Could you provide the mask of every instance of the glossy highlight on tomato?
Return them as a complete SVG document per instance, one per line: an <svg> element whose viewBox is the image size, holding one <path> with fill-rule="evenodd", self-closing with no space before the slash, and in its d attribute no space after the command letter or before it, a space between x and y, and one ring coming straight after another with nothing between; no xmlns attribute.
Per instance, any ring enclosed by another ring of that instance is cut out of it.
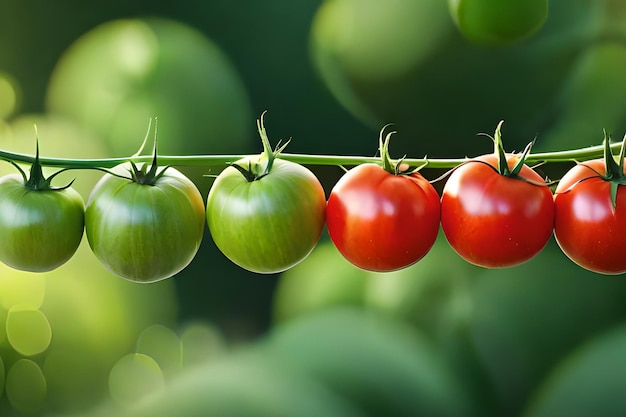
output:
<svg viewBox="0 0 626 417"><path fill-rule="evenodd" d="M523 166L518 175L534 183L498 174L497 169L497 156L492 154L482 156L458 166L452 173L445 184L441 199L442 209L442 227L448 241L458 254L469 262L482 267L493 268L509 267L520 264L532 258L543 249L552 234L554 222L554 207L552 193L541 177L528 166ZM517 156L507 155L507 165L511 168L519 161Z"/></svg>
<svg viewBox="0 0 626 417"><path fill-rule="evenodd" d="M606 166L603 159L597 159L578 164L569 170L561 180L555 191L555 237L562 251L574 262L585 269L602 274L620 274L626 272L626 189L618 184L615 205L613 208L610 192L610 182L600 176L606 174Z"/></svg>
<svg viewBox="0 0 626 417"><path fill-rule="evenodd" d="M18 174L11 174L0 178L0 261L16 269L33 272L44 272L52 270L62 265L74 255L82 239L84 228L84 202L79 193L70 187L59 189L35 190L26 187L22 176Z"/></svg>
<svg viewBox="0 0 626 417"><path fill-rule="evenodd" d="M195 184L174 168L168 167L163 175L157 179L153 185L142 184L129 179L107 174L97 183L88 200L85 214L87 239L94 254L109 270L129 280L139 282L152 282L171 277L186 267L193 259L199 248L204 233L204 202ZM128 175L129 165L125 164L113 169L118 173Z"/></svg>
<svg viewBox="0 0 626 417"><path fill-rule="evenodd" d="M377 164L370 163L360 165L347 172L336 184L330 194L327 206L327 228L332 241L345 258L355 265L363 269L380 272L397 270L408 266L420 260L430 250L436 239L440 223L440 205L439 196L433 186L418 172L396 175L387 171Z"/></svg>

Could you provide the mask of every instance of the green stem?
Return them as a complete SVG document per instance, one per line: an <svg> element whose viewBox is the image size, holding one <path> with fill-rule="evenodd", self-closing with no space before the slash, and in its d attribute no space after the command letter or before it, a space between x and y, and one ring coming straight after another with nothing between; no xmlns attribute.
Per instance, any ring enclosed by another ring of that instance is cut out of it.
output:
<svg viewBox="0 0 626 417"><path fill-rule="evenodd" d="M43 166L77 169L111 168L117 165L131 160L135 162L152 162L153 156L137 156L121 158L87 159L74 159L43 157L40 156L39 161ZM366 163L380 163L380 157L331 155L317 155L282 153L278 156L282 159L305 165L320 165L351 166ZM603 157L603 145L573 150L538 153L530 153L526 159L527 164L532 165L539 163L583 161ZM162 166L168 165L177 166L224 166L251 155L196 155L172 156L160 155L157 163ZM428 168L441 169L453 168L468 159L426 159L404 158L403 162L411 166L418 166L426 164ZM36 156L0 150L0 159L11 160L18 163L33 163ZM620 143L611 144L611 150L619 150Z"/></svg>

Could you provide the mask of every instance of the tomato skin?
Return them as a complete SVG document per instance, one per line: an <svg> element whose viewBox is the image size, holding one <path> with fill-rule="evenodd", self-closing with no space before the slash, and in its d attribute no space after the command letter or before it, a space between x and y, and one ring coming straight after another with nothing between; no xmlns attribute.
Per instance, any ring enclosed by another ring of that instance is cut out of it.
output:
<svg viewBox="0 0 626 417"><path fill-rule="evenodd" d="M448 3L451 14L458 27L465 37L476 43L494 45L507 45L528 37L537 32L544 24L548 16L548 0L449 0Z"/></svg>
<svg viewBox="0 0 626 417"><path fill-rule="evenodd" d="M107 174L96 184L87 203L85 215L87 237L92 251L107 269L128 280L140 282L153 282L170 277L181 271L191 262L198 250L204 233L204 201L196 186L180 172L171 167L152 185L145 185L126 179ZM123 173L119 165L116 170Z"/></svg>
<svg viewBox="0 0 626 417"><path fill-rule="evenodd" d="M602 158L578 164L566 173L560 181L555 193L555 238L561 249L573 262L590 271L605 274L620 274L626 272L626 259L624 255L626 248L626 191L621 184L618 188L615 211L613 209L610 196L610 183L601 178L598 174L606 175L606 167Z"/></svg>
<svg viewBox="0 0 626 417"><path fill-rule="evenodd" d="M419 173L407 175L395 175L386 171L379 165L369 163L357 166L343 175L331 191L327 206L327 225L329 234L334 244L346 259L360 268L373 271L382 272L397 270L418 262L430 249L436 240L440 222L440 203L439 196L433 186Z"/></svg>
<svg viewBox="0 0 626 417"><path fill-rule="evenodd" d="M82 239L84 227L84 203L80 194L70 187L62 190L31 190L25 187L22 175L12 174L0 178L0 261L13 268L31 272L46 272L57 268L69 260L74 254Z"/></svg>
<svg viewBox="0 0 626 417"><path fill-rule="evenodd" d="M237 265L252 272L264 274L278 273L290 268L300 262L313 250L319 239L324 226L326 200L324 191L319 181L312 172L303 166L289 161L275 159L270 172L261 178L250 182L234 167L229 166L220 173L209 191L206 214L209 229L215 243L222 253ZM246 168L248 160L254 164L259 158L253 157L236 162Z"/></svg>
<svg viewBox="0 0 626 417"><path fill-rule="evenodd" d="M447 181L442 194L442 227L448 241L458 254L470 263L487 268L497 268L514 266L529 260L542 250L552 235L554 223L554 206L552 194L549 187L531 184L522 180L500 175L493 167L497 166L497 157L492 154L479 157L456 168ZM528 166L524 166L518 175L537 183L544 183L543 179ZM514 166L518 158L508 154L507 159L510 169Z"/></svg>

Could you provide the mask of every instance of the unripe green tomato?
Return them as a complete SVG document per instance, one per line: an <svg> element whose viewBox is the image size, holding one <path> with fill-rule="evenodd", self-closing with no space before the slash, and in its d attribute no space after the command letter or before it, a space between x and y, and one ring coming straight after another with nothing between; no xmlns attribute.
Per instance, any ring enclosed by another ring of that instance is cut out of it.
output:
<svg viewBox="0 0 626 417"><path fill-rule="evenodd" d="M85 217L87 237L91 248L98 259L111 271L131 281L152 282L170 277L181 271L191 262L200 246L204 230L204 203L201 195L193 182L171 166L153 185L144 185L125 178L107 174L101 179L92 192L87 203Z"/></svg>
<svg viewBox="0 0 626 417"><path fill-rule="evenodd" d="M449 8L453 18L463 35L472 42L491 45L505 45L513 43L530 36L539 30L546 21L548 14L548 0L448 0Z"/></svg>
<svg viewBox="0 0 626 417"><path fill-rule="evenodd" d="M281 272L299 263L312 251L318 241L324 226L326 202L324 191L319 181L311 171L301 165L276 158L269 173L256 180L249 181L235 168L231 166L220 173L210 190L207 201L207 216L208 226L215 243L225 256L239 266L252 272L269 274ZM249 163L256 163L256 157L236 162L244 168Z"/></svg>
<svg viewBox="0 0 626 417"><path fill-rule="evenodd" d="M56 190L31 190L25 186L22 176L18 174L11 174L0 178L0 261L16 269L33 272L43 272L52 270L62 265L71 258L79 246L84 231L84 204L81 196L72 188Z"/></svg>

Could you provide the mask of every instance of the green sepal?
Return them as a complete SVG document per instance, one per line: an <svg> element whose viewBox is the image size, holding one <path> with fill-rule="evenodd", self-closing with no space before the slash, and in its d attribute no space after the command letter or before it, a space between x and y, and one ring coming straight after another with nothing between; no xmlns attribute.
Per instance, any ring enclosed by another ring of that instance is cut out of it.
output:
<svg viewBox="0 0 626 417"><path fill-rule="evenodd" d="M613 211L615 210L616 206L617 192L620 185L620 183L614 181L610 181L609 184L611 202Z"/></svg>
<svg viewBox="0 0 626 417"><path fill-rule="evenodd" d="M397 132L393 131L386 134L383 140L383 134L385 129L392 125L388 124L381 129L379 136L379 149L382 167L386 171L392 174L397 175L397 170L396 165L394 165L390 158L389 151L389 144L391 136Z"/></svg>
<svg viewBox="0 0 626 417"><path fill-rule="evenodd" d="M165 166L163 169L159 170L158 161L158 121L155 117L154 139L153 142L152 161L149 168L147 164L145 164L139 169L132 159L132 158L140 155L146 145L148 134L147 133L141 146L137 152L133 155L129 161L131 168L129 172L131 176L131 180L139 184L153 186L162 177L169 166ZM148 131L150 131L152 119L150 121Z"/></svg>
<svg viewBox="0 0 626 417"><path fill-rule="evenodd" d="M501 133L501 128L504 121L503 120L498 123L493 138L494 146L494 150L497 160L497 170L499 174L507 177L525 180L528 182L532 182L519 175L536 140L534 140L527 144L524 150L516 163L512 169L509 168L505 150L504 149Z"/></svg>
<svg viewBox="0 0 626 417"><path fill-rule="evenodd" d="M245 168L240 165L236 163L232 163L228 165L238 170L245 178L249 183L258 179L252 172L252 165L251 161L247 160L248 164L247 168Z"/></svg>
<svg viewBox="0 0 626 417"><path fill-rule="evenodd" d="M617 202L617 193L620 185L626 185L626 176L624 173L624 160L626 153L626 134L624 137L619 155L619 163L615 161L615 157L613 156L610 144L610 138L604 130L604 137L603 141L604 149L604 160L606 168L606 175L601 176L604 180L610 182L610 194L612 209L615 210Z"/></svg>
<svg viewBox="0 0 626 417"><path fill-rule="evenodd" d="M504 149L501 136L501 127L504 121L502 119L498 124L495 131L493 139L494 143L494 152L497 157L497 170L501 175L509 177L512 176L509 168L508 163Z"/></svg>
<svg viewBox="0 0 626 417"><path fill-rule="evenodd" d="M39 152L38 133L35 125L36 143L36 150L35 157L30 169L28 177L22 168L13 161L8 161L17 168L24 181L24 185L27 189L35 191L48 191L50 190L55 191L67 189L73 184L74 179L64 186L60 187L53 187L51 184L52 179L57 175L67 170L68 169L63 169L56 172L47 178L44 175L42 166L39 159Z"/></svg>
<svg viewBox="0 0 626 417"><path fill-rule="evenodd" d="M604 148L604 159L606 167L606 177L605 179L610 181L614 179L619 179L623 177L623 162L617 163L612 153L610 145L610 140L605 130L603 142ZM623 161L624 146L623 144L620 153L621 161Z"/></svg>
<svg viewBox="0 0 626 417"><path fill-rule="evenodd" d="M516 164L510 172L510 176L514 177L518 177L525 163L525 161L531 149L534 144L534 140L528 144L527 145L519 159Z"/></svg>
<svg viewBox="0 0 626 417"><path fill-rule="evenodd" d="M286 141L283 145L280 140L275 149L272 149L264 124L264 117L267 112L265 110L257 121L257 129L263 145L263 151L256 162L253 161L249 158L244 158L243 160L229 164L231 166L239 171L245 177L248 182L258 180L269 174L273 166L274 161L279 155L288 145L290 140ZM248 167L240 165L242 162L246 163Z"/></svg>
<svg viewBox="0 0 626 417"><path fill-rule="evenodd" d="M394 163L391 158L389 152L389 143L392 135L398 132L392 131L386 134L384 140L383 137L384 130L392 124L386 124L381 130L379 136L379 149L382 168L391 174L396 175L409 175L418 171L428 165L428 161L417 167L412 170L400 170L406 156L404 156Z"/></svg>

